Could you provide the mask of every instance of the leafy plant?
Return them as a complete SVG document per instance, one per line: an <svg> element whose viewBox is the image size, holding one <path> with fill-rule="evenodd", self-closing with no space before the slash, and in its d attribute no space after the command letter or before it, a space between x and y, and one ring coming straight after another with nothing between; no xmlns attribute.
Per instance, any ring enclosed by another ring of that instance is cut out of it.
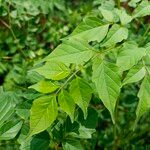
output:
<svg viewBox="0 0 150 150"><path fill-rule="evenodd" d="M28 73L26 71L23 78L26 78L26 85L24 90L14 93L1 90L1 98L0 103L2 104L0 114L0 140L6 140L16 138L19 145L19 149L63 149L67 150L88 149L138 149L136 148L146 149L150 147L148 142L149 136L149 124L150 120L148 119L150 104L150 69L149 65L150 55L150 42L149 21L147 18L150 14L150 3L148 0L124 2L110 0L108 1L94 1L94 6L98 7L84 17L83 21L75 28L71 34L63 38L61 44L56 47L50 54L42 59L38 59ZM47 13L47 10L53 10L54 6L64 12L66 8L54 1L52 7L46 5L48 1L44 1L45 5L41 5L40 1L33 7L36 15L40 13L38 9L40 8L43 13ZM13 5L19 5L18 1L13 1ZM28 15L31 10L26 8L22 13L26 10ZM21 72L20 67L15 69ZM31 1L24 3L29 5ZM147 120L145 126L143 120ZM32 66L33 62L29 65ZM10 118L9 122L6 121Z"/></svg>

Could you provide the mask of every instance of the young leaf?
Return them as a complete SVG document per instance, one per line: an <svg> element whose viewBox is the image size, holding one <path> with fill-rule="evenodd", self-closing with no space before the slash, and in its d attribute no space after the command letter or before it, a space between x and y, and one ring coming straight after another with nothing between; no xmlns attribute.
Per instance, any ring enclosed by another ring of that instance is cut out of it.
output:
<svg viewBox="0 0 150 150"><path fill-rule="evenodd" d="M117 43L123 41L121 40L127 39L128 35L128 29L124 27L122 27L116 24L114 24L111 28L107 35L106 39L104 43L105 44L100 45L103 47L105 46L106 47L113 46Z"/></svg>
<svg viewBox="0 0 150 150"><path fill-rule="evenodd" d="M147 16L150 15L150 2L148 0L144 0L144 2L143 0L135 10L134 13L134 17L133 15L134 18Z"/></svg>
<svg viewBox="0 0 150 150"><path fill-rule="evenodd" d="M44 93L49 93L54 92L57 88L58 90L59 86L55 84L50 81L44 80L42 80L37 83L29 87L30 88L32 88L39 92Z"/></svg>
<svg viewBox="0 0 150 150"><path fill-rule="evenodd" d="M138 94L139 100L138 106L136 112L136 121L138 121L141 116L147 111L149 110L150 106L150 99L149 101L150 97L150 76L146 76L143 81L142 83Z"/></svg>
<svg viewBox="0 0 150 150"><path fill-rule="evenodd" d="M33 135L43 131L46 129L53 123L57 116L58 112L57 104L55 96L44 96L39 98L35 100L34 101L31 109L30 122L30 135Z"/></svg>
<svg viewBox="0 0 150 150"><path fill-rule="evenodd" d="M70 93L75 102L82 110L84 114L84 118L88 117L87 116L87 110L91 97L92 93L92 89L86 81L78 77L72 81L70 87Z"/></svg>
<svg viewBox="0 0 150 150"><path fill-rule="evenodd" d="M62 110L68 114L72 122L74 121L74 115L75 107L75 103L73 99L67 91L63 90L62 90L58 97L58 101L60 106Z"/></svg>
<svg viewBox="0 0 150 150"><path fill-rule="evenodd" d="M20 130L22 126L22 121L19 122L15 123L17 122L13 123L15 122L9 122L4 125L0 130L0 140L8 140L12 139L17 135Z"/></svg>
<svg viewBox="0 0 150 150"><path fill-rule="evenodd" d="M43 75L45 78L55 80L59 80L63 79L69 75L70 74L70 70L66 65L62 63L57 61L55 62L51 61L53 62L45 62L47 63L43 66L36 69L34 70L37 72L41 75Z"/></svg>
<svg viewBox="0 0 150 150"><path fill-rule="evenodd" d="M95 17L88 16L90 17L86 17L83 21L83 22L79 24L79 25L73 32L69 37L70 38L74 37L72 38L80 39L84 40L88 42L95 41L101 42L105 37L108 31L108 29L109 25L107 24L102 23L101 20Z"/></svg>
<svg viewBox="0 0 150 150"><path fill-rule="evenodd" d="M145 48L140 48L135 45L131 43L124 43L123 47L121 48L117 58L117 65L119 68L121 72L129 69L138 63L139 59L140 61L142 57L146 55L145 50Z"/></svg>
<svg viewBox="0 0 150 150"><path fill-rule="evenodd" d="M72 64L70 63L81 64L88 61L93 55L93 48L88 45L87 42L80 40L82 39L76 39L72 38L70 39L65 41L61 44L49 55L43 60L48 61L59 61L65 63L67 65Z"/></svg>
<svg viewBox="0 0 150 150"><path fill-rule="evenodd" d="M130 83L137 82L144 78L146 71L145 72L145 67L144 67L140 65L138 65L134 66L134 67L130 69L125 78L123 81L123 85Z"/></svg>
<svg viewBox="0 0 150 150"><path fill-rule="evenodd" d="M121 85L121 81L119 76L117 72L118 72L118 70L114 63L109 63L103 60L97 60L93 66L93 78L92 78L94 83L95 83L96 88L100 98L104 104L105 106L110 112L112 119L113 123L115 123L114 113L115 109L116 102L120 92Z"/></svg>

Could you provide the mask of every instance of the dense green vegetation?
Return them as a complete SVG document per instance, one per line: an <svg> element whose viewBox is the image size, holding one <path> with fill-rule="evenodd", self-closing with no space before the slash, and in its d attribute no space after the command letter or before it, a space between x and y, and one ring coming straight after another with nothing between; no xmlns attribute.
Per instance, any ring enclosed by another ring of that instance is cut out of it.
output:
<svg viewBox="0 0 150 150"><path fill-rule="evenodd" d="M147 0L50 0L0 0L0 150L57 150L84 150L111 149L115 150L120 149L136 149L146 150L150 149L150 64L150 2Z"/></svg>

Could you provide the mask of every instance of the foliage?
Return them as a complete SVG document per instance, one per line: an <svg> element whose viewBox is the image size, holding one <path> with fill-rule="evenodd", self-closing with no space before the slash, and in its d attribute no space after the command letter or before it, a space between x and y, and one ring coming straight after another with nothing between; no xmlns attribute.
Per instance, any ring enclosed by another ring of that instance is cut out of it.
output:
<svg viewBox="0 0 150 150"><path fill-rule="evenodd" d="M99 149L149 149L150 128L149 128L150 88L150 69L149 65L150 55L150 34L149 29L150 3L148 0L114 1L112 0L90 1L84 6L84 1L44 0L46 1L39 0L35 1L31 0L23 1L19 0L0 1L1 8L0 11L1 16L0 20L2 28L1 32L0 49L1 47L0 73L2 77L2 87L0 91L0 131L1 149L18 149L24 150L33 149L62 149L66 150ZM11 148L11 143L15 143L13 147ZM77 23L79 25L73 30ZM83 21L79 22L83 16ZM49 49L52 49L49 55Z"/></svg>

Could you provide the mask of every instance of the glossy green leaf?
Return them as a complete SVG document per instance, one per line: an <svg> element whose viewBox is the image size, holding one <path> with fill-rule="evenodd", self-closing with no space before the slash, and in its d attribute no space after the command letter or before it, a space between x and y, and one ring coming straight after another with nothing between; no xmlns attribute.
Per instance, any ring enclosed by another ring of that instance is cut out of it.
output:
<svg viewBox="0 0 150 150"><path fill-rule="evenodd" d="M143 0L140 4L135 10L134 13L134 17L133 15L134 18L147 16L150 15L150 2L147 0Z"/></svg>
<svg viewBox="0 0 150 150"><path fill-rule="evenodd" d="M123 40L127 39L128 35L128 29L124 27L122 27L116 24L114 24L111 28L108 33L105 41L101 46L103 47L106 46L104 47L116 46L114 45L122 41Z"/></svg>
<svg viewBox="0 0 150 150"><path fill-rule="evenodd" d="M60 80L65 78L66 77L70 74L70 69L64 64L60 62L56 62L58 61L54 62L45 62L47 63L43 66L36 69L34 70L37 72L41 75L48 79L56 80Z"/></svg>
<svg viewBox="0 0 150 150"><path fill-rule="evenodd" d="M95 82L96 89L99 95L100 99L101 99L105 106L110 112L112 119L113 123L115 123L114 113L115 109L116 102L120 92L121 84L120 78L117 72L118 72L118 68L113 63L109 63L103 60L97 60L93 66L93 77L92 77L94 84Z"/></svg>
<svg viewBox="0 0 150 150"><path fill-rule="evenodd" d="M70 38L75 38L84 40L89 42L94 41L96 41L101 42L105 37L108 31L108 29L109 25L107 24L102 23L101 20L95 17L91 17L91 16L89 17L85 17L82 23L79 24L79 25L73 32L69 37Z"/></svg>
<svg viewBox="0 0 150 150"><path fill-rule="evenodd" d="M63 90L62 90L58 97L58 101L60 106L62 110L68 114L72 122L74 121L74 115L75 107L75 103L73 99L67 91Z"/></svg>
<svg viewBox="0 0 150 150"><path fill-rule="evenodd" d="M150 109L150 76L146 76L143 81L142 83L138 94L139 100L138 106L136 112L136 120L140 120L139 119L144 113Z"/></svg>
<svg viewBox="0 0 150 150"><path fill-rule="evenodd" d="M93 48L88 45L87 42L80 40L82 39L77 39L71 38L71 39L63 41L63 43L58 46L53 52L44 59L46 61L59 61L65 63L67 65L73 63L77 64L81 64L88 61L93 55Z"/></svg>
<svg viewBox="0 0 150 150"><path fill-rule="evenodd" d="M22 121L15 123L14 122L10 122L6 123L3 127L0 128L0 140L9 140L15 138L15 137L18 133L20 130L22 126Z"/></svg>
<svg viewBox="0 0 150 150"><path fill-rule="evenodd" d="M123 81L123 85L130 83L137 82L144 78L146 72L145 67L144 67L140 65L138 65L134 66L134 67L130 69L125 78Z"/></svg>
<svg viewBox="0 0 150 150"><path fill-rule="evenodd" d="M56 119L58 112L57 104L55 96L44 96L39 98L35 100L34 101L31 109L30 122L30 135L33 135L41 132L42 131L46 130L54 121Z"/></svg>
<svg viewBox="0 0 150 150"><path fill-rule="evenodd" d="M44 80L39 81L38 83L31 86L28 88L32 88L39 92L44 93L49 93L54 92L57 88L58 90L59 86L55 84L50 81Z"/></svg>
<svg viewBox="0 0 150 150"><path fill-rule="evenodd" d="M138 63L139 59L140 61L142 57L146 55L145 50L145 48L141 48L137 47L138 46L131 43L125 43L122 48L121 48L117 58L117 65L119 68L121 72L129 69Z"/></svg>
<svg viewBox="0 0 150 150"><path fill-rule="evenodd" d="M87 114L87 110L91 97L92 93L92 89L89 85L84 79L78 77L72 81L70 87L70 93L75 102L82 110L84 114L84 118L86 118Z"/></svg>

